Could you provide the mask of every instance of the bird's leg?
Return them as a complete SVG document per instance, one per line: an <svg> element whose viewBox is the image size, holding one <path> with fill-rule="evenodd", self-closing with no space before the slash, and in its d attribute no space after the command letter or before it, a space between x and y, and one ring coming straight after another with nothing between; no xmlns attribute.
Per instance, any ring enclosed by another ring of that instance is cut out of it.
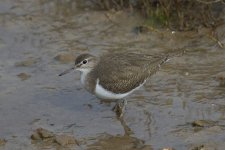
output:
<svg viewBox="0 0 225 150"><path fill-rule="evenodd" d="M115 105L112 110L115 112L116 112L117 117L120 118L122 117L125 111L125 107L127 104L127 100L125 99L120 99L120 101L119 99Z"/></svg>

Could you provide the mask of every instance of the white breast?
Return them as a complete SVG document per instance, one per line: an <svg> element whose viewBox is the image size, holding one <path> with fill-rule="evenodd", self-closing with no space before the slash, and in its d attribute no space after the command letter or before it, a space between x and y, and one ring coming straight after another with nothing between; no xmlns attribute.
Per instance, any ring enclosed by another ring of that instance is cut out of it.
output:
<svg viewBox="0 0 225 150"><path fill-rule="evenodd" d="M99 83L99 79L97 79L97 81L95 89L95 95L100 98L105 99L121 99L127 96L142 86L145 82L140 85L134 89L126 93L120 93L122 94L118 93L120 94L117 93L117 94L107 90L102 87Z"/></svg>
<svg viewBox="0 0 225 150"><path fill-rule="evenodd" d="M78 70L82 73L81 74L80 80L83 86L84 84L85 86L85 82L87 74L91 71L87 69L76 69Z"/></svg>

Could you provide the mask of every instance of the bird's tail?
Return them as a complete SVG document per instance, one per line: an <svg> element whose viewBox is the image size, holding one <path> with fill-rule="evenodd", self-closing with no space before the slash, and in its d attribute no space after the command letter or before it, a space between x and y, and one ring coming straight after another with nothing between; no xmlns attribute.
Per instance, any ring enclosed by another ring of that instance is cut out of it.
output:
<svg viewBox="0 0 225 150"><path fill-rule="evenodd" d="M167 52L168 57L171 57L169 58L174 57L179 57L184 55L184 53L188 50L184 48L178 48L180 49L175 49L172 51L168 53Z"/></svg>
<svg viewBox="0 0 225 150"><path fill-rule="evenodd" d="M166 53L164 56L164 58L162 62L160 63L162 64L170 60L171 58L176 57L180 57L184 55L184 54L187 50L184 48L178 48L180 49L175 49L171 51Z"/></svg>

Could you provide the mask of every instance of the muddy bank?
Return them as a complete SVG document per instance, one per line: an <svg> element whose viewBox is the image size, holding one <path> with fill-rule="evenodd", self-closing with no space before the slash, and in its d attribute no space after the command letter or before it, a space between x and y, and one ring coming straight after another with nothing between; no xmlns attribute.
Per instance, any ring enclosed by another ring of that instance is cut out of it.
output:
<svg viewBox="0 0 225 150"><path fill-rule="evenodd" d="M35 130L31 136L32 144L33 144L40 149L58 148L62 148L71 149L71 148L76 146L79 145L78 141L76 140L74 136L63 134L56 134L48 130L41 128L39 128Z"/></svg>
<svg viewBox="0 0 225 150"><path fill-rule="evenodd" d="M213 38L211 30L200 28L196 31L180 32L163 29L148 28L146 32L133 32L143 20L136 14L120 11L94 11L87 8L80 8L80 4L75 1L31 1L25 0L18 2L8 0L0 2L0 106L0 129L1 149L9 150L14 149L38 149L46 143L34 144L30 136L39 128L47 129L55 135L70 135L80 142L78 147L76 143L72 148L85 149L120 147L126 144L128 149L191 149L210 146L215 149L223 149L225 137L224 126L225 102L224 74L225 66L225 52L223 48L225 26L221 25L213 33L218 39ZM123 121L117 119L115 113L111 111L114 103L106 103L101 101L81 87L78 71L62 77L57 75L73 64L73 59L80 54L86 52L91 53L97 56L107 52L130 51L137 51L145 53L165 53L173 49L185 47L187 51L184 56L172 59L166 64L139 90L127 98L128 103ZM58 145L54 142L53 147ZM65 141L60 141L65 144Z"/></svg>

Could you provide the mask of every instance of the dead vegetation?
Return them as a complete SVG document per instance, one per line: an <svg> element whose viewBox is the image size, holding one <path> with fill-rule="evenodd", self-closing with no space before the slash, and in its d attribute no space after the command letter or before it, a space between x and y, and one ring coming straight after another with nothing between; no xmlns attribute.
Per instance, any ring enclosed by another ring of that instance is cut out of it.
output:
<svg viewBox="0 0 225 150"><path fill-rule="evenodd" d="M222 20L223 8L225 5L225 0L190 0L192 1L186 0L90 0L95 5L97 9L108 10L123 10L136 11L146 18L145 25L161 27L168 27L171 29L184 31L189 30L193 30L202 27L212 28L220 24Z"/></svg>

